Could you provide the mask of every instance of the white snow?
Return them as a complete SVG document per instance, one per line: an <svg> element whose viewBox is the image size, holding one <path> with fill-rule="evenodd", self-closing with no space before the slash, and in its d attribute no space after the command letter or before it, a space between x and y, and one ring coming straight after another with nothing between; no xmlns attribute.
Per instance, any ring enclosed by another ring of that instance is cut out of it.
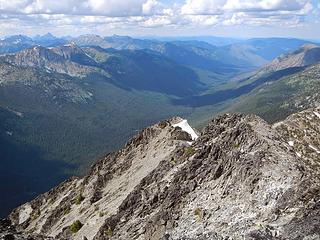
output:
<svg viewBox="0 0 320 240"><path fill-rule="evenodd" d="M183 119L182 121L176 124L171 125L174 127L179 127L184 131L190 134L192 139L192 140L196 140L198 137L198 136L192 128L188 123L186 119Z"/></svg>
<svg viewBox="0 0 320 240"><path fill-rule="evenodd" d="M84 52L87 57L91 58L92 57L88 54Z"/></svg>
<svg viewBox="0 0 320 240"><path fill-rule="evenodd" d="M318 149L311 145L309 145L310 148L315 151L319 154L320 154L320 151Z"/></svg>
<svg viewBox="0 0 320 240"><path fill-rule="evenodd" d="M71 43L67 44L62 45L65 47L72 47L74 45Z"/></svg>
<svg viewBox="0 0 320 240"><path fill-rule="evenodd" d="M320 118L320 114L319 113L314 111L313 113L319 118Z"/></svg>
<svg viewBox="0 0 320 240"><path fill-rule="evenodd" d="M294 146L294 141L290 141L287 143L291 146Z"/></svg>

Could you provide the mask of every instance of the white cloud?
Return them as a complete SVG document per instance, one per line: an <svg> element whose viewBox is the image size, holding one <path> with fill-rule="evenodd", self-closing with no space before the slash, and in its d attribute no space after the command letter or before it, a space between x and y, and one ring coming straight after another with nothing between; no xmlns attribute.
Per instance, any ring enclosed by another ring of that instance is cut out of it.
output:
<svg viewBox="0 0 320 240"><path fill-rule="evenodd" d="M170 18L169 18L165 16L156 16L158 17L154 17L146 19L142 24L142 26L147 27L158 27L166 25L170 25L172 23Z"/></svg>
<svg viewBox="0 0 320 240"><path fill-rule="evenodd" d="M87 0L89 1L85 3L89 5L88 11L90 12L90 11L94 14L98 14L112 16L127 16L138 15L142 14L142 5L144 4L145 0L129 0L131 1L123 0Z"/></svg>
<svg viewBox="0 0 320 240"><path fill-rule="evenodd" d="M186 3L182 6L181 11L182 14L201 15L211 15L220 14L223 6L224 6L225 2L225 0L186 0Z"/></svg>
<svg viewBox="0 0 320 240"><path fill-rule="evenodd" d="M294 26L304 21L303 17L308 15L314 8L310 0L186 0L181 9L181 13L185 15L194 15L192 22L198 22L203 24L201 25L214 25L218 24L223 25L238 25L242 24L258 26L259 25L285 25L289 26L291 24Z"/></svg>
<svg viewBox="0 0 320 240"><path fill-rule="evenodd" d="M254 11L271 11L269 10L278 11L282 10L287 11L296 11L302 9L306 4L310 3L310 1L302 0L227 0L226 4L224 6L225 9L233 10Z"/></svg>
<svg viewBox="0 0 320 240"><path fill-rule="evenodd" d="M2 32L9 28L10 23L14 26L22 26L26 28L34 28L39 25L55 28L61 28L70 29L74 28L93 31L97 28L106 29L155 28L171 26L176 28L201 27L208 28L212 26L230 26L234 25L269 26L282 26L291 27L300 25L304 23L306 17L316 23L319 16L319 6L313 5L311 0L182 0L174 0L170 1L166 0L57 0L0 0L0 27L4 29Z"/></svg>
<svg viewBox="0 0 320 240"><path fill-rule="evenodd" d="M142 9L142 13L148 15L160 13L162 6L158 1L154 0L147 0L144 4L143 2Z"/></svg>
<svg viewBox="0 0 320 240"><path fill-rule="evenodd" d="M45 0L15 0L11 1L5 0L0 0L0 13L7 13L42 14L61 14L84 15L93 15L116 16L126 16L139 15L143 13L143 6L148 1L144 0L77 0L65 0L61 1Z"/></svg>

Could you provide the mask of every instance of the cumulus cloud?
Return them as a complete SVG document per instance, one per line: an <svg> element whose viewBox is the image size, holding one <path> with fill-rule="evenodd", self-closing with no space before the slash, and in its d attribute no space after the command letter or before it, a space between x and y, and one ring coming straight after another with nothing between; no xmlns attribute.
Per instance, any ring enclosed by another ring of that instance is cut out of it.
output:
<svg viewBox="0 0 320 240"><path fill-rule="evenodd" d="M280 12L283 11L287 12L304 11L308 12L312 9L312 5L310 0L186 0L185 4L182 6L181 10L182 14L205 15L213 15L230 12L248 12L252 11L256 12L271 11L276 11Z"/></svg>
<svg viewBox="0 0 320 240"><path fill-rule="evenodd" d="M221 13L222 8L225 4L225 0L187 0L185 4L182 6L181 10L182 14L202 15L213 15Z"/></svg>
<svg viewBox="0 0 320 240"><path fill-rule="evenodd" d="M310 3L309 1L301 0L227 0L224 6L225 9L235 10L250 11L295 11L300 10Z"/></svg>
<svg viewBox="0 0 320 240"><path fill-rule="evenodd" d="M67 26L81 28L95 28L95 25L103 26L107 28L132 28L136 27L151 28L170 26L185 28L187 26L202 27L206 27L218 25L222 26L239 25L251 25L255 26L264 25L275 25L296 26L303 23L306 17L312 15L316 17L311 18L315 22L319 15L319 6L311 0L173 0L171 1L165 0L57 0L0 0L0 27L5 28L12 23L22 26L33 27L37 25L67 28Z"/></svg>
<svg viewBox="0 0 320 240"><path fill-rule="evenodd" d="M65 0L61 1L43 0L14 0L10 1L6 0L0 0L0 13L11 13L34 14L59 14L82 15L93 15L116 16L127 16L138 15L142 14L143 10L143 5L148 1L144 0L129 0L131 1L123 0Z"/></svg>
<svg viewBox="0 0 320 240"><path fill-rule="evenodd" d="M311 13L315 6L313 6L311 0L186 0L184 5L181 6L181 15L193 15L188 17L194 22L201 22L205 25L214 25L218 24L223 25L237 25L241 24L252 25L285 25L289 26L291 23L293 27L304 21L304 17Z"/></svg>
<svg viewBox="0 0 320 240"><path fill-rule="evenodd" d="M161 4L156 0L147 0L144 4L143 2L142 9L142 13L148 15L157 14L161 13L162 9L162 4Z"/></svg>

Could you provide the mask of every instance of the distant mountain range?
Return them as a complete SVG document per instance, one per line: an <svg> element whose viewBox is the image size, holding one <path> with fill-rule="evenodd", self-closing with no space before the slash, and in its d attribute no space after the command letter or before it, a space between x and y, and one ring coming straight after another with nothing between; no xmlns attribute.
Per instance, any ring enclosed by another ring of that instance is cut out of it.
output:
<svg viewBox="0 0 320 240"><path fill-rule="evenodd" d="M4 194L0 200L1 210L0 215L5 215L10 209L48 189L68 176L75 174L80 175L84 173L93 160L107 152L118 148L139 129L156 122L177 115L187 118L197 126L202 125L216 113L228 110L260 114L270 121L282 119L292 112L319 104L319 47L308 41L295 39L256 39L233 41L215 45L204 39L138 39L121 36L102 37L95 35L85 35L74 38L59 38L49 34L43 36L29 37L20 35L8 37L0 41L0 113L2 119L0 126L1 151L3 166L0 173L3 181L10 178L12 191L18 192L18 195L9 194L5 185L0 185L0 192ZM36 179L31 169L37 167L39 171ZM52 181L44 181L44 176L49 177Z"/></svg>
<svg viewBox="0 0 320 240"><path fill-rule="evenodd" d="M166 38L138 39L125 36L121 36L115 35L106 37L102 37L98 35L82 35L78 37L74 37L58 38L49 33L48 34L31 38L26 36L21 35L11 36L6 38L0 42L0 53L13 53L17 51L37 45L47 47L56 46L70 42L74 42L80 46L98 46L104 48L112 48L120 50L127 49L135 50L140 49L147 49L155 51L177 60L192 64L196 63L199 64L204 61L217 61L229 65L239 65L246 68L260 66L280 55L286 53L293 51L302 45L313 42L307 40L280 38L258 38L246 40L238 40L229 38L207 37L197 37ZM194 55L189 56L190 53L198 55L199 58L204 58L205 60L198 59L198 62L193 59Z"/></svg>
<svg viewBox="0 0 320 240"><path fill-rule="evenodd" d="M4 38L6 39L0 40L0 54L3 53L13 53L33 46L40 45L46 47L55 46L69 42L67 40L60 38L58 38L49 33L48 34L41 36L37 36L33 38L27 36L21 35L15 35Z"/></svg>

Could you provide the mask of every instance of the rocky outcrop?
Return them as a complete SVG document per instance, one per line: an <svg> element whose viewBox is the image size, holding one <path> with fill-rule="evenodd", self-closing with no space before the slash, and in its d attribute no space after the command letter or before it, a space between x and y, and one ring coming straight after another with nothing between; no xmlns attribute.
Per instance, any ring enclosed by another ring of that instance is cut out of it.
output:
<svg viewBox="0 0 320 240"><path fill-rule="evenodd" d="M311 109L292 116L286 120L273 126L256 116L250 115L226 114L212 120L203 130L198 138L190 144L191 136L180 128L175 128L171 125L183 120L178 118L159 123L143 130L118 152L109 154L94 165L86 177L80 179L74 178L66 181L56 188L11 212L10 219L17 230L37 234L41 234L59 239L146 239L150 240L207 239L318 239L320 235L320 178L318 165L320 162L318 149L320 148L319 109Z"/></svg>
<svg viewBox="0 0 320 240"><path fill-rule="evenodd" d="M15 227L12 225L10 220L2 219L4 220L0 220L0 239L3 240L53 240L53 238L41 235L35 235L31 233L27 233L22 231L17 231Z"/></svg>

